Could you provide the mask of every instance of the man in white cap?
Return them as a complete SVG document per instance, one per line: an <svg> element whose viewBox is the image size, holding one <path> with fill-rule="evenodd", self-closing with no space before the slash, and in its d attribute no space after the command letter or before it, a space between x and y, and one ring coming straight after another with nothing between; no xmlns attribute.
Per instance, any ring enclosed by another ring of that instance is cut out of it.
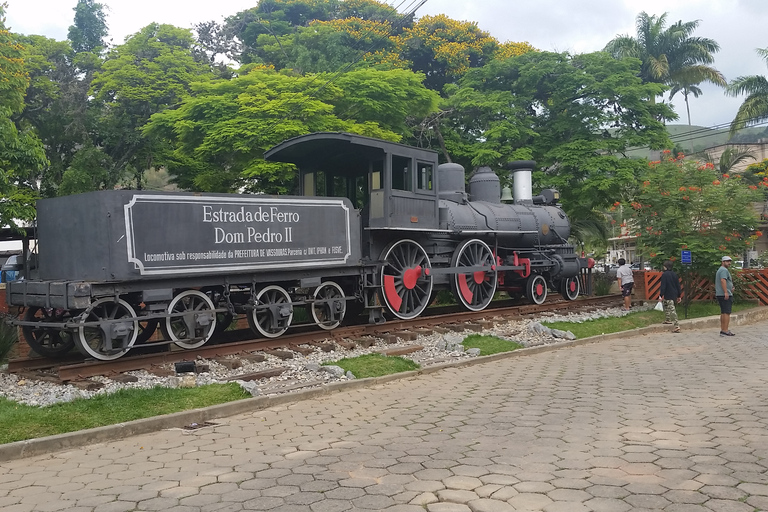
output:
<svg viewBox="0 0 768 512"><path fill-rule="evenodd" d="M720 319L721 328L720 331L720 336L732 336L736 335L729 330L729 324L733 301L733 281L729 269L731 262L731 256L723 256L721 259L721 265L716 273L715 282L715 289L716 297L719 303L721 312Z"/></svg>

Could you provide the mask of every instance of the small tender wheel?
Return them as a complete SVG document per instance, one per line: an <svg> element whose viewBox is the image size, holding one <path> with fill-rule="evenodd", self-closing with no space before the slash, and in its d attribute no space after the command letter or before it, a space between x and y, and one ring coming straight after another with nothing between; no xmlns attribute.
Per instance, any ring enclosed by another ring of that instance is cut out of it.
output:
<svg viewBox="0 0 768 512"><path fill-rule="evenodd" d="M474 239L462 242L455 251L451 263L451 267L480 267L487 268L487 270L478 270L454 274L452 281L452 287L454 295L459 303L465 308L472 311L480 311L486 308L492 300L496 290L497 282L497 273L495 269L495 258L492 251L486 243L480 240Z"/></svg>
<svg viewBox="0 0 768 512"><path fill-rule="evenodd" d="M291 299L287 291L281 287L276 285L272 285L264 288L257 294L254 308L248 318L249 325L253 331L268 338L275 338L280 336L286 332L292 321L293 317L293 307L291 303Z"/></svg>
<svg viewBox="0 0 768 512"><path fill-rule="evenodd" d="M34 326L22 326L22 332L24 337L31 349L39 355L46 357L59 357L70 351L75 345L73 333L68 331ZM70 317L68 311L48 308L33 307L27 309L24 316L24 322L66 322Z"/></svg>
<svg viewBox="0 0 768 512"><path fill-rule="evenodd" d="M383 264L381 272L381 294L385 304L391 313L398 318L406 320L418 317L429 304L432 291L433 283L429 258L425 250L416 241L405 239L396 242L386 249L382 258Z"/></svg>
<svg viewBox="0 0 768 512"><path fill-rule="evenodd" d="M545 301L547 294L547 283L543 276L535 274L533 274L528 279L526 283L526 298L532 303L539 305Z"/></svg>
<svg viewBox="0 0 768 512"><path fill-rule="evenodd" d="M101 360L114 360L124 355L135 343L139 333L139 324L134 308L124 300L120 299L116 302L111 298L104 298L94 301L80 317L80 323L100 322L98 325L81 325L75 338L75 343L78 349L83 355L88 356Z"/></svg>
<svg viewBox="0 0 768 512"><path fill-rule="evenodd" d="M562 296L567 300L574 300L578 298L580 291L580 281L578 277L574 276L566 279L563 279L560 284Z"/></svg>
<svg viewBox="0 0 768 512"><path fill-rule="evenodd" d="M311 304L311 310L312 316L316 324L321 328L326 330L330 330L338 327L343 320L346 313L346 303L344 291L337 283L330 281L322 283L317 287L314 293L314 299L321 302Z"/></svg>
<svg viewBox="0 0 768 512"><path fill-rule="evenodd" d="M207 295L197 290L185 290L176 295L169 305L167 310L168 314L181 314L181 315L166 318L162 325L163 334L178 346L185 349L193 349L204 345L211 337L215 330L217 321L213 303Z"/></svg>

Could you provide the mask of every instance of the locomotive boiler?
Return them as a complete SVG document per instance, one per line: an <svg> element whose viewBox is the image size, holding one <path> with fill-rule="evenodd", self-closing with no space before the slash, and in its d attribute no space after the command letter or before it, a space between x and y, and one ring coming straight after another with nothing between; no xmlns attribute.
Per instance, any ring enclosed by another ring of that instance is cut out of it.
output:
<svg viewBox="0 0 768 512"><path fill-rule="evenodd" d="M570 232L568 218L558 205L558 192L549 189L533 196L530 176L535 162L512 162L507 169L514 174L514 203L502 203L500 180L491 168L476 169L465 186L465 170L457 164L438 164L437 152L346 133L314 133L285 141L264 154L267 161L291 163L297 167L297 196L202 194L113 190L38 201L36 268L25 268L25 278L8 284L8 304L26 308L23 319L17 322L34 352L55 357L75 347L86 356L104 360L120 357L137 345L172 343L187 350L204 345L236 315L244 314L256 335L274 338L301 324L333 329L351 315L365 312L370 322L414 318L422 314L438 290L451 290L462 307L476 311L487 308L498 290L525 297L535 304L543 302L550 287L572 301L579 295L579 273L587 264L567 242ZM159 326L163 339L152 336Z"/></svg>

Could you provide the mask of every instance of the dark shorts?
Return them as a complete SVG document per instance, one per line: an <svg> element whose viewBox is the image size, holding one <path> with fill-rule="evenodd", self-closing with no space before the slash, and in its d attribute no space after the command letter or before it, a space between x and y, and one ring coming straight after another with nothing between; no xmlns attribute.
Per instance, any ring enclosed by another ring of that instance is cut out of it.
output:
<svg viewBox="0 0 768 512"><path fill-rule="evenodd" d="M621 288L622 290L622 297L627 297L631 296L634 283L626 283L628 284L623 284Z"/></svg>
<svg viewBox="0 0 768 512"><path fill-rule="evenodd" d="M726 300L724 296L716 296L720 306L721 314L731 314L733 301L733 296L731 294Z"/></svg>

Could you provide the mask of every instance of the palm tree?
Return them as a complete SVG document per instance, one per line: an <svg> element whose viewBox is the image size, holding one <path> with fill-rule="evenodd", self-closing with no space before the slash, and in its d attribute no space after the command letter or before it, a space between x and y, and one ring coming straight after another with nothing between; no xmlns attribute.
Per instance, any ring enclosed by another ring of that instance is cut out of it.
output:
<svg viewBox="0 0 768 512"><path fill-rule="evenodd" d="M730 173L733 167L749 159L756 160L755 156L751 150L745 148L735 147L727 147L717 160L709 153L705 153L703 159L705 162L713 164L721 175Z"/></svg>
<svg viewBox="0 0 768 512"><path fill-rule="evenodd" d="M640 76L644 82L662 83L671 87L670 99L678 92L682 92L684 96L690 125L690 111L687 97L692 93L696 98L702 93L699 84L706 81L725 87L727 84L721 72L708 65L714 62L713 54L719 51L719 44L710 38L695 37L691 35L699 25L699 20L687 22L678 21L667 28L667 12L658 17L642 12L636 18L636 37L626 35L618 36L609 42L603 50L618 58L632 57L642 60Z"/></svg>
<svg viewBox="0 0 768 512"><path fill-rule="evenodd" d="M731 134L749 125L756 124L768 119L768 79L764 76L754 75L735 78L725 91L732 96L737 96L741 94L747 94L747 97L739 108L736 116L731 125ZM760 49L755 50L768 64L768 48Z"/></svg>

